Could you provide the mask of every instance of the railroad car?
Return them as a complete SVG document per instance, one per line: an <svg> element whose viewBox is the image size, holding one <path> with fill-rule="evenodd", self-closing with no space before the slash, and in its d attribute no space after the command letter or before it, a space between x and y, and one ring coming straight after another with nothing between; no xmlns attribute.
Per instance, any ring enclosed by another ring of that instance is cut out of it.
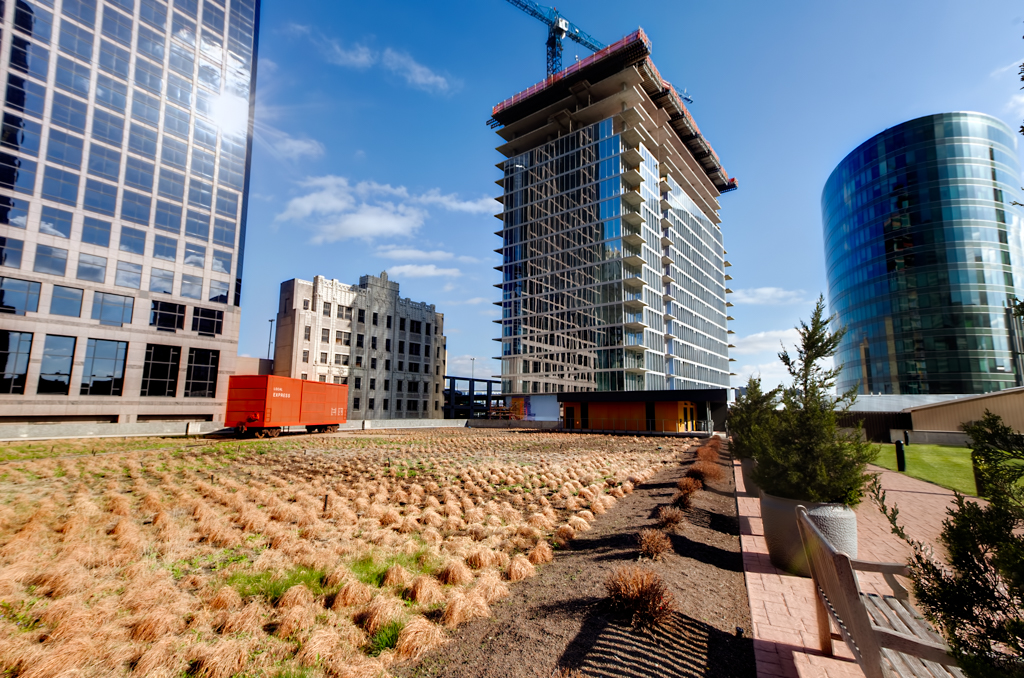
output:
<svg viewBox="0 0 1024 678"><path fill-rule="evenodd" d="M304 426L308 432L336 432L341 424L347 421L348 386L266 375L234 375L229 378L229 387L225 421L225 426L234 428L240 435L250 434L260 438L278 436L284 426Z"/></svg>

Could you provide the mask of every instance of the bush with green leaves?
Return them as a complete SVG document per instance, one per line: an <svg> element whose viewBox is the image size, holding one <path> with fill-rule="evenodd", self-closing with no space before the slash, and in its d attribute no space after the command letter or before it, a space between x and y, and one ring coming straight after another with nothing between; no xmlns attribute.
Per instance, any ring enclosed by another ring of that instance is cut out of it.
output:
<svg viewBox="0 0 1024 678"><path fill-rule="evenodd" d="M785 347L778 355L792 378L791 386L779 389L781 409L776 409L773 398L766 395L759 396L762 409L757 416L745 415L760 422L754 436L747 439L753 446L752 453L757 462L753 478L765 493L785 498L855 506L861 501L871 476L865 469L878 455L878 447L864 441L861 428L846 430L839 428L839 418L855 400L855 388L836 396L835 383L842 366L827 368L821 362L833 357L846 330L829 331L834 316L826 318L824 297L820 296L811 315L810 325L802 321L797 329L800 340L796 356L791 356Z"/></svg>
<svg viewBox="0 0 1024 678"><path fill-rule="evenodd" d="M963 425L962 430L969 435L973 461L990 500L986 506L955 493L954 506L948 509L939 541L946 551L945 563L939 560L930 546L907 535L900 524L898 506L887 507L885 494L876 478L871 488L873 498L890 522L894 533L909 544L912 550L910 567L915 597L926 617L940 630L965 673L972 678L1024 678L1024 436L1004 424L999 416L987 411L982 420Z"/></svg>
<svg viewBox="0 0 1024 678"><path fill-rule="evenodd" d="M760 377L751 375L748 380L745 394L739 396L729 410L727 425L732 439L731 450L739 458L756 458L756 453L770 443L771 435L776 423L776 409L779 399L779 388L763 391Z"/></svg>

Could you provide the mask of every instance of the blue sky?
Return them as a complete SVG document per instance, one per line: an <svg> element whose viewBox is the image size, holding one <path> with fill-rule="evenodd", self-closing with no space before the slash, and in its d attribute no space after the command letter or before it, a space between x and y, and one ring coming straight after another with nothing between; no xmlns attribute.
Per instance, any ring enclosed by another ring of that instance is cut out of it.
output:
<svg viewBox="0 0 1024 678"><path fill-rule="evenodd" d="M357 3L343 0L288 3L265 0L262 10L256 116L244 278L240 354L265 356L269 319L275 316L280 281L320 274L355 284L361 274L389 271L407 297L434 303L446 318L450 373L470 373L470 357L476 357L476 375L496 374L497 292L498 202L497 135L485 125L494 104L544 78L546 27L502 0ZM724 237L732 274L736 385L754 371L775 384L783 377L775 355L780 340L792 341L797 320L806 319L817 295L826 291L819 204L821 188L835 165L862 141L892 125L926 114L969 109L998 116L1017 130L1024 113L1016 66L1024 59L1024 6L1007 1L703 3L657 0L641 3L567 0L557 5L562 14L607 44L642 26L653 40L653 57L662 75L696 98L691 111L740 189L721 197ZM567 40L564 62L590 53Z"/></svg>

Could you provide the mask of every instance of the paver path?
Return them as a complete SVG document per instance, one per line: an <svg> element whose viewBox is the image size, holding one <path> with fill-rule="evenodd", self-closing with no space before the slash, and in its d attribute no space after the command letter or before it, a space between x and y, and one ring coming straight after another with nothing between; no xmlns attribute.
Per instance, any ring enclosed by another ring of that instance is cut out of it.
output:
<svg viewBox="0 0 1024 678"><path fill-rule="evenodd" d="M812 584L810 579L791 576L776 569L770 562L764 538L757 495L746 492L738 460L734 466L744 568L754 630L758 678L863 678L863 674L843 641L834 642L835 658L824 657L818 649ZM953 493L940 487L888 470L872 467L871 472L880 472L882 485L887 493L887 504L899 506L901 522L910 536L936 545L947 507L952 505ZM906 562L910 553L909 547L891 533L889 525L871 500L865 500L857 509L859 559L886 562ZM858 573L862 590L883 594L892 594L880 575L869 573Z"/></svg>

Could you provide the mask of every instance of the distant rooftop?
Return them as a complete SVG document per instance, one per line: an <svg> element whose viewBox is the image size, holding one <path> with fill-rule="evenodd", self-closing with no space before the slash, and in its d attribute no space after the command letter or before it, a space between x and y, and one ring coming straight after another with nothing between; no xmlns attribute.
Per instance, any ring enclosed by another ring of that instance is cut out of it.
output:
<svg viewBox="0 0 1024 678"><path fill-rule="evenodd" d="M737 179L729 177L716 153L702 134L678 93L670 83L662 78L650 57L652 44L650 40L641 28L609 46L569 66L561 71L497 104L492 110L492 126L506 125L556 102L564 97L569 88L584 81L596 82L629 67L636 67L643 77L643 88L657 106L665 110L680 139L700 163L719 192L723 193L737 188Z"/></svg>

